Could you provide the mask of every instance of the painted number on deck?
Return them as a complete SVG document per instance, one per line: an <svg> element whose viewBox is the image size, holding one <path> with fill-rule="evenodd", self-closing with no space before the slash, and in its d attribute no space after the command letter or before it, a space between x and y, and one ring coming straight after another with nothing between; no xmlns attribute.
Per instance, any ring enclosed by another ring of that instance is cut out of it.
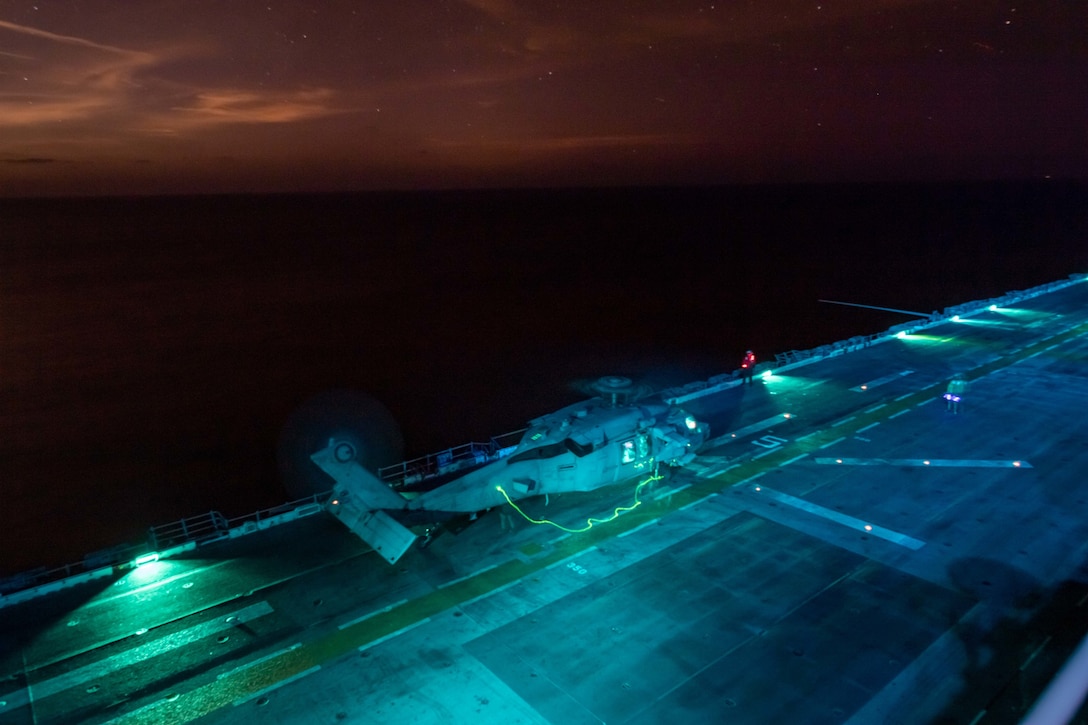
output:
<svg viewBox="0 0 1088 725"><path fill-rule="evenodd" d="M567 568L572 570L576 572L581 575L587 574L588 570L574 562L568 562Z"/></svg>
<svg viewBox="0 0 1088 725"><path fill-rule="evenodd" d="M753 444L769 449L778 447L788 442L788 440L786 439L771 435L765 435L758 439L752 441Z"/></svg>

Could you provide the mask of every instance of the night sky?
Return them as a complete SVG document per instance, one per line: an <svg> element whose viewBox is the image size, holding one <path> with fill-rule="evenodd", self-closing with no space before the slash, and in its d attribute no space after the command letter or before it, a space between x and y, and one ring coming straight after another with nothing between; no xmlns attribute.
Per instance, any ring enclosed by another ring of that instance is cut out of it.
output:
<svg viewBox="0 0 1088 725"><path fill-rule="evenodd" d="M977 1L862 0L652 1L389 0L300 2L120 0L0 1L0 191L1 195L309 191L485 187L852 181L1084 178L1088 152L1088 5L1067 0Z"/></svg>

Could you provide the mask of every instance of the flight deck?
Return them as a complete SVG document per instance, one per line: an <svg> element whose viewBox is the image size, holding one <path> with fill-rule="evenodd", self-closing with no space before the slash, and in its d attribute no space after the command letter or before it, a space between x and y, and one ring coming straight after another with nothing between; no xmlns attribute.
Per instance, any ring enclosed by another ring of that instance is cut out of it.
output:
<svg viewBox="0 0 1088 725"><path fill-rule="evenodd" d="M519 501L455 521L390 564L329 515L309 509L291 522L186 548L40 594L0 598L0 725L31 723L802 723L1017 723L1023 719L1088 632L1088 420L1088 281L1080 277L968 305L875 336L779 357L748 385L728 374L663 393L711 426L696 459L666 477ZM941 395L957 373L968 383L958 412Z"/></svg>

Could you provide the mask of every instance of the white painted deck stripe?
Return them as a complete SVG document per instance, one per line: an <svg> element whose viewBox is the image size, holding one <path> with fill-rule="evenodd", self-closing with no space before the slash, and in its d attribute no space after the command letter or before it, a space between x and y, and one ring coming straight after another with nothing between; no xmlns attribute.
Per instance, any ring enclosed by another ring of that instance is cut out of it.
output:
<svg viewBox="0 0 1088 725"><path fill-rule="evenodd" d="M815 463L824 465L881 466L879 465L917 467L968 467L991 468L1020 468L1029 469L1033 466L1025 460L950 459L893 459L871 458L815 458Z"/></svg>
<svg viewBox="0 0 1088 725"><path fill-rule="evenodd" d="M516 579L498 587L490 590L460 603L459 607L464 608L481 600L504 591L514 586L525 583L522 579Z"/></svg>
<svg viewBox="0 0 1088 725"><path fill-rule="evenodd" d="M432 620L429 616L397 630L366 644L358 647L358 651L362 652L401 635Z"/></svg>
<svg viewBox="0 0 1088 725"><path fill-rule="evenodd" d="M703 446L712 447L723 443L732 442L742 438L752 433L758 432L779 424L783 424L797 417L789 413L782 413L755 423L735 430L706 442Z"/></svg>
<svg viewBox="0 0 1088 725"><path fill-rule="evenodd" d="M100 679L125 667L136 665L157 656L167 654L181 647L222 631L233 629L237 624L255 620L274 611L268 601L260 601L224 617L217 618L166 636L150 639L145 643L40 682L31 683L34 700L41 700L69 689L78 687L92 680ZM0 699L7 703L0 711L21 707L29 703L29 692L24 688L7 695L1 695Z"/></svg>
<svg viewBox="0 0 1088 725"><path fill-rule="evenodd" d="M653 500L659 500L673 496L673 495L691 487L692 483L686 483L686 484L673 488L666 487L654 492L653 496L650 498Z"/></svg>
<svg viewBox="0 0 1088 725"><path fill-rule="evenodd" d="M893 381L908 375L913 374L913 370L908 370L888 375L882 377L849 389L855 392L864 392L868 390Z"/></svg>
<svg viewBox="0 0 1088 725"><path fill-rule="evenodd" d="M450 580L439 585L436 589L440 589L460 583L499 566L500 564L496 563L483 568L455 579Z"/></svg>
<svg viewBox="0 0 1088 725"><path fill-rule="evenodd" d="M636 533L649 526L657 524L660 520L660 518L654 518L637 527L628 530L618 534L616 538L623 538Z"/></svg>
<svg viewBox="0 0 1088 725"><path fill-rule="evenodd" d="M321 669L320 664L279 681L268 687L262 689L240 699L233 701L233 706L237 707L263 695L269 692L273 691L290 683L301 679Z"/></svg>
<svg viewBox="0 0 1088 725"><path fill-rule="evenodd" d="M353 619L338 626L339 631L345 629L367 620L377 615L389 612L408 601L407 599L402 599L394 603L386 606L381 609L373 611L369 613Z"/></svg>
<svg viewBox="0 0 1088 725"><path fill-rule="evenodd" d="M216 679L219 680L229 677L239 672L280 656L288 652L293 651L301 647L301 642L299 642L244 664L229 671L217 675Z"/></svg>
<svg viewBox="0 0 1088 725"><path fill-rule="evenodd" d="M913 550L917 550L923 547L925 543L907 535L884 528L818 505L796 497L760 486L754 485L749 489L759 495L807 512L861 532L872 535Z"/></svg>

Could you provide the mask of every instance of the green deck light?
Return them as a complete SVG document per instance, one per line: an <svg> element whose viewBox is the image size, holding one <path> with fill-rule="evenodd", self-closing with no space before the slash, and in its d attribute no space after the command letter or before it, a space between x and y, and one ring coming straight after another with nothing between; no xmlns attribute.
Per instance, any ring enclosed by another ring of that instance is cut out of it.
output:
<svg viewBox="0 0 1088 725"><path fill-rule="evenodd" d="M133 567L139 567L151 563L159 561L160 556L158 552L152 552L150 553L144 554L136 558L133 562Z"/></svg>

